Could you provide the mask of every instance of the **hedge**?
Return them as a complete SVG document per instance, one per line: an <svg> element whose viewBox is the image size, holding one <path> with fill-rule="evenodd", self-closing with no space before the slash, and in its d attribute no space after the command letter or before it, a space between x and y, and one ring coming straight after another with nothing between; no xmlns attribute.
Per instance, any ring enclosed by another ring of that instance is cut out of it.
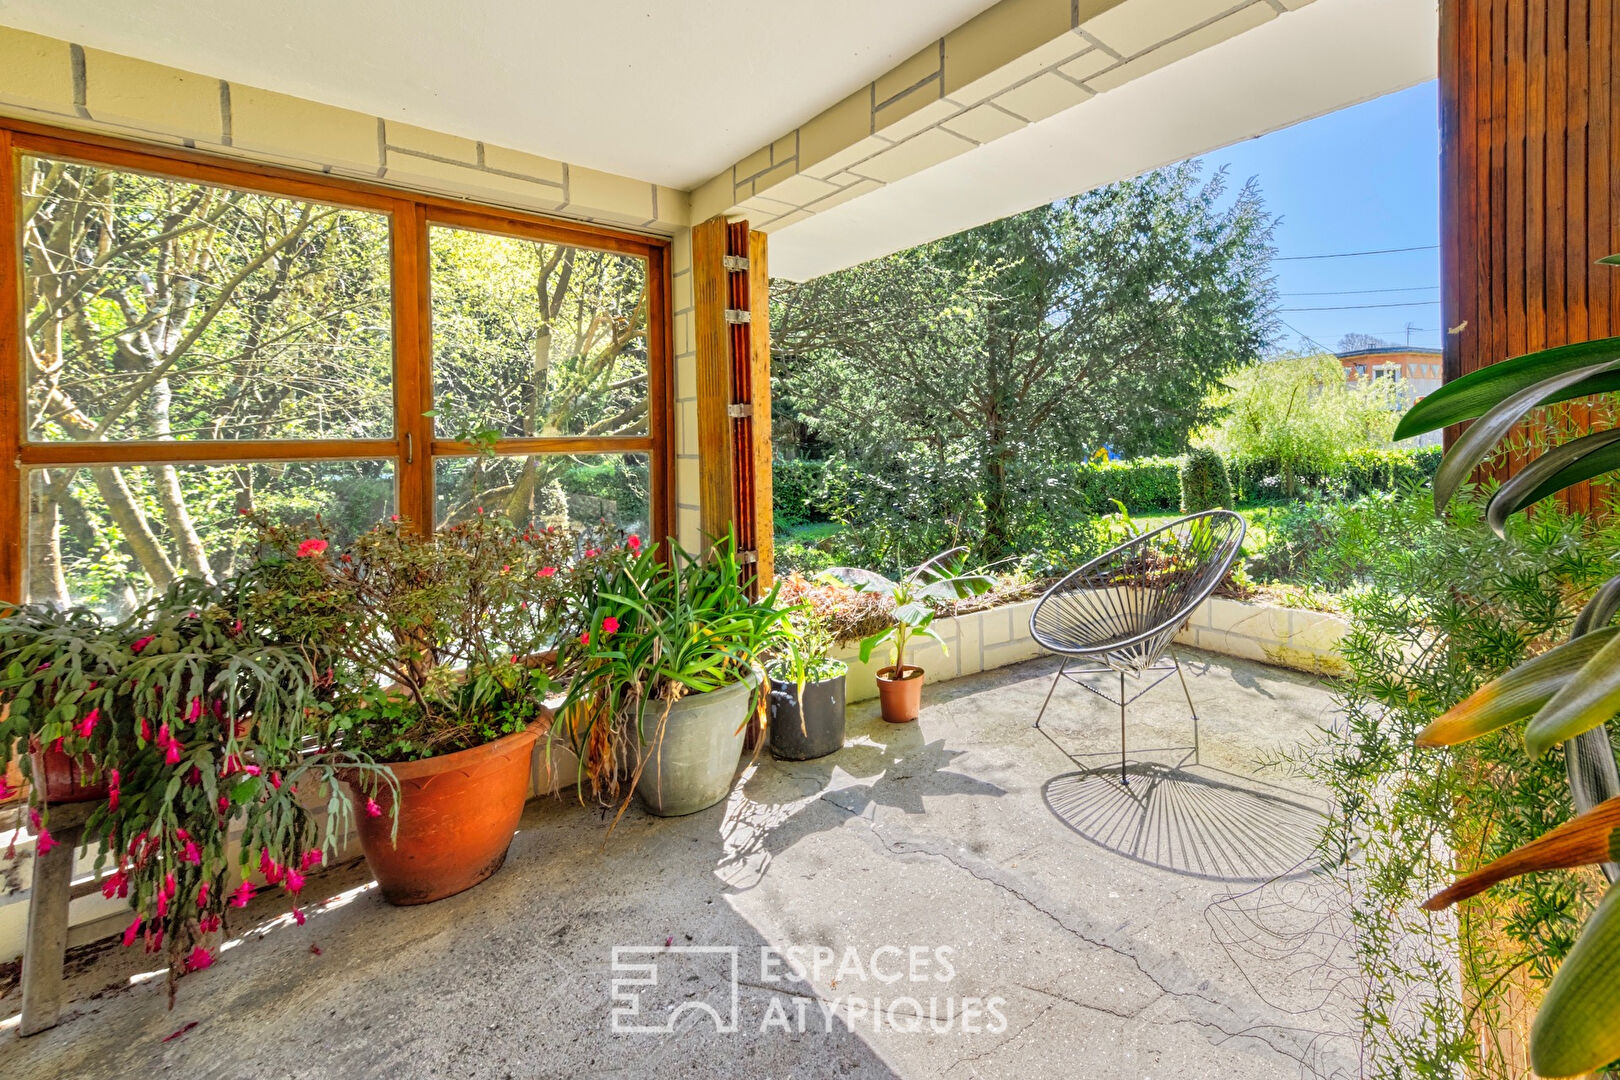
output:
<svg viewBox="0 0 1620 1080"><path fill-rule="evenodd" d="M1414 481L1421 482L1432 478L1438 468L1443 451L1438 445L1413 448L1383 449L1368 448L1352 451L1346 461L1329 473L1301 472L1297 479L1301 487L1338 498L1353 498L1379 491L1394 490ZM1240 500L1282 499L1281 468L1275 461L1248 461L1231 467L1231 475Z"/></svg>
<svg viewBox="0 0 1620 1080"><path fill-rule="evenodd" d="M1106 514L1116 512L1115 499L1134 513L1155 509L1173 511L1180 507L1180 457L1153 457L1076 465L1072 474L1073 494L1078 507L1093 513Z"/></svg>
<svg viewBox="0 0 1620 1080"><path fill-rule="evenodd" d="M1181 493L1180 510L1183 515L1198 513L1217 508L1231 508L1234 502L1228 473L1224 459L1217 451L1201 448L1194 448L1188 452L1183 461L1180 472Z"/></svg>

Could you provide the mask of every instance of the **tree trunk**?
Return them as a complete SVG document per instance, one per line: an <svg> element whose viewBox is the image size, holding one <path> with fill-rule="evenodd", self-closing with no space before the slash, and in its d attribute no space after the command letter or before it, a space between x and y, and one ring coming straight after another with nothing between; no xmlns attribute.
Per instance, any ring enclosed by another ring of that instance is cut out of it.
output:
<svg viewBox="0 0 1620 1080"><path fill-rule="evenodd" d="M165 589L176 577L175 569L128 488L118 467L94 467L89 470L100 494L107 505L109 515L124 537L124 541L156 590Z"/></svg>
<svg viewBox="0 0 1620 1080"><path fill-rule="evenodd" d="M68 607L70 600L62 566L60 536L60 510L58 501L53 494L50 474L41 469L31 477L27 537L28 574L25 600L48 603L58 608Z"/></svg>

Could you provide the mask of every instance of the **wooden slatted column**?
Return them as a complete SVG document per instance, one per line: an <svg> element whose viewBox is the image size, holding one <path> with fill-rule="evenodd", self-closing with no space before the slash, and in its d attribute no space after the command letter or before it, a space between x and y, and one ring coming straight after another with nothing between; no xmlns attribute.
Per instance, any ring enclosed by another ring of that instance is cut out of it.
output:
<svg viewBox="0 0 1620 1080"><path fill-rule="evenodd" d="M746 222L729 223L719 216L693 228L693 260L698 439L701 499L700 525L707 541L734 529L741 558L756 564L759 582L767 586L773 575L772 543L768 281L765 234L749 230Z"/></svg>

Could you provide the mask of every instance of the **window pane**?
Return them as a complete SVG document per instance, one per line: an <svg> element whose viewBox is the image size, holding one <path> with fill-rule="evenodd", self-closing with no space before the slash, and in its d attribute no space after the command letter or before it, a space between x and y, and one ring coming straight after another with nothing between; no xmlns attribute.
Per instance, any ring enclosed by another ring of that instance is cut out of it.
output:
<svg viewBox="0 0 1620 1080"><path fill-rule="evenodd" d="M31 440L388 438L393 434L389 221L385 215L69 162L23 156L20 169L28 431Z"/></svg>
<svg viewBox="0 0 1620 1080"><path fill-rule="evenodd" d="M305 521L317 514L344 539L395 512L394 461L383 459L160 466L108 466L31 469L27 556L28 599L83 604L121 613L153 593L172 577L189 573L219 579L238 569L254 544L254 529L240 512L254 509L284 520Z"/></svg>
<svg viewBox="0 0 1620 1080"><path fill-rule="evenodd" d="M454 439L492 432L501 437L644 434L648 431L646 307L647 278L645 261L635 257L437 226L430 230L434 386L437 435Z"/></svg>
<svg viewBox="0 0 1620 1080"><path fill-rule="evenodd" d="M563 526L576 530L604 523L651 541L648 459L644 454L602 454L477 457L441 457L434 460L436 524L440 528L481 510L502 515L513 521Z"/></svg>

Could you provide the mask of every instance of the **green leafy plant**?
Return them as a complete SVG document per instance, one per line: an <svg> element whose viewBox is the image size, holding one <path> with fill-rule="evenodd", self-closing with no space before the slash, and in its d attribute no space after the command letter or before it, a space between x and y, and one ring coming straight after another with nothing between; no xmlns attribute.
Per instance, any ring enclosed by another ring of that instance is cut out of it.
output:
<svg viewBox="0 0 1620 1080"><path fill-rule="evenodd" d="M984 573L965 573L962 563L968 548L958 547L945 551L892 579L876 572L855 567L833 567L825 574L862 592L874 593L891 599L894 604L893 623L861 640L859 656L866 663L878 647L888 643L892 649L893 660L887 669L897 678L904 676L906 648L914 637L923 636L945 644L931 625L935 614L929 603L944 603L985 592L994 586L994 579Z"/></svg>
<svg viewBox="0 0 1620 1080"><path fill-rule="evenodd" d="M1620 711L1620 648L1609 625L1620 606L1619 575L1597 590L1575 621L1568 642L1528 661L1462 701L1418 735L1423 745L1454 745L1528 719L1524 740L1532 758L1563 742L1577 800L1589 793L1590 767L1607 776L1608 795L1620 795L1611 747L1603 725ZM1435 509L1441 514L1475 469L1538 407L1620 388L1620 338L1610 338L1536 352L1484 368L1448 384L1416 405L1399 423L1397 439L1471 420L1446 455L1434 479ZM1531 1035L1531 1061L1538 1074L1556 1078L1586 1073L1620 1058L1620 890L1611 887L1555 975L1538 1013ZM1531 871L1593 863L1613 864L1620 847L1610 819L1616 804L1613 798L1584 812L1567 826L1515 851L1433 898L1430 903L1441 907L1499 880ZM1485 515L1499 536L1509 516L1568 487L1620 468L1620 430L1589 434L1548 449L1493 492Z"/></svg>
<svg viewBox="0 0 1620 1080"><path fill-rule="evenodd" d="M112 867L100 883L104 896L127 898L137 914L122 940L168 956L170 1003L179 974L211 965L229 908L245 906L254 893L253 873L286 891L298 922L304 875L322 862L332 836L343 834L348 808L335 781L338 768L376 773L366 756L332 750L331 707L335 691L331 672L317 666L311 653L279 638L254 616L260 583L249 574L217 586L183 578L118 623L83 608L61 611L44 604L0 608L0 766L20 746L68 755L85 778L99 778L107 791L91 812L84 835L98 845L97 870ZM37 777L30 812L39 853L55 845ZM325 837L300 797L323 789L328 793Z"/></svg>
<svg viewBox="0 0 1620 1080"><path fill-rule="evenodd" d="M1179 474L1180 490L1180 511L1184 514L1191 514L1217 508L1230 508L1233 504L1231 485L1224 458L1216 451L1206 448L1194 448L1185 455Z"/></svg>
<svg viewBox="0 0 1620 1080"><path fill-rule="evenodd" d="M559 664L574 677L559 711L559 732L570 740L578 762L581 798L587 786L601 802L626 806L636 778L622 784L624 764L634 759L637 746L658 745L672 705L688 694L710 692L743 680L755 680L767 653L787 647L791 636L787 612L778 606L776 588L757 601L750 596L751 577L736 555L734 539L729 536L713 543L704 557L695 557L670 541L667 554L650 547L595 578L584 599L583 629L560 648Z"/></svg>

